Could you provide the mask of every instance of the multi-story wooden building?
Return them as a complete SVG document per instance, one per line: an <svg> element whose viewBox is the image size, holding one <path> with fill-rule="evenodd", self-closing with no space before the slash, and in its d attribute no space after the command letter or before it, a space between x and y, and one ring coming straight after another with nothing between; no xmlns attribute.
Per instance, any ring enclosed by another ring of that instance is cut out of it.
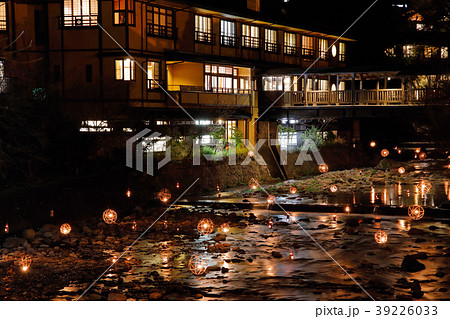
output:
<svg viewBox="0 0 450 319"><path fill-rule="evenodd" d="M302 90L306 85L303 78L294 76L282 83L266 78L263 84L261 75L268 69L290 67L305 68L318 58L314 68L343 67L346 61L346 43L351 40L315 30L310 30L278 17L266 18L259 0L235 1L231 0L227 10L213 4L201 5L189 1L167 0L60 0L38 1L9 0L0 2L0 41L2 48L0 63L1 90L6 91L11 81L45 93L47 97L63 105L65 112L78 119L81 131L119 131L131 132L143 125L158 125L176 127L219 124L227 126L227 133L236 127L247 138L254 139L255 135L251 120L258 117L258 92L264 87L284 87L283 90ZM240 6L232 7L238 1Z"/></svg>

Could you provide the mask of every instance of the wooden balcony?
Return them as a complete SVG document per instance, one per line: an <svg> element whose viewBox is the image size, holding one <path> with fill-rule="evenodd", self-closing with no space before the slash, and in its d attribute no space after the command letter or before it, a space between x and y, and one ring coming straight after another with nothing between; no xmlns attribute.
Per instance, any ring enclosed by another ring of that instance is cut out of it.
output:
<svg viewBox="0 0 450 319"><path fill-rule="evenodd" d="M249 90L244 90L232 89L221 92L213 92L198 90L193 90L180 86L175 90L171 89L169 93L181 106L196 107L251 107L251 95ZM168 99L168 106L173 106L177 105L172 99Z"/></svg>
<svg viewBox="0 0 450 319"><path fill-rule="evenodd" d="M271 103L276 102L275 106L314 106L341 105L345 106L354 105L415 105L422 104L428 99L434 99L440 97L440 91L436 89L410 89L406 90L400 89L380 89L376 90L357 90L321 91L293 92L287 91L280 99L276 100L282 93L278 91L263 92L266 102Z"/></svg>

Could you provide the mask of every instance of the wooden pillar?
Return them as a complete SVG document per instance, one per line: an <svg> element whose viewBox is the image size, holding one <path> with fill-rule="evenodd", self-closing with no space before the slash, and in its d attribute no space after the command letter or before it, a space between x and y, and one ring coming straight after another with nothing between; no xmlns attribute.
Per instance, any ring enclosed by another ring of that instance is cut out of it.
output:
<svg viewBox="0 0 450 319"><path fill-rule="evenodd" d="M303 96L304 100L304 105L306 106L308 104L307 93L308 87L307 89L308 84L308 80L307 82L308 77L306 73L304 76L304 85L303 89L304 97Z"/></svg>
<svg viewBox="0 0 450 319"><path fill-rule="evenodd" d="M379 103L379 79L377 75L376 88L376 105L380 104Z"/></svg>
<svg viewBox="0 0 450 319"><path fill-rule="evenodd" d="M356 94L355 89L355 74L354 72L350 75L352 75L351 82L351 104L354 105L355 105L355 92Z"/></svg>

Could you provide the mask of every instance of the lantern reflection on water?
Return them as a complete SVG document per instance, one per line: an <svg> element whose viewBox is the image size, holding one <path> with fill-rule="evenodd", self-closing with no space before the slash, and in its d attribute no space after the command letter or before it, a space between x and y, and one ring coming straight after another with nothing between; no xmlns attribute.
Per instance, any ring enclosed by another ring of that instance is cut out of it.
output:
<svg viewBox="0 0 450 319"><path fill-rule="evenodd" d="M268 224L269 229L272 229L273 223L272 219L269 219Z"/></svg>
<svg viewBox="0 0 450 319"><path fill-rule="evenodd" d="M135 220L133 220L132 225L131 227L133 231L136 231L137 227L137 224Z"/></svg>
<svg viewBox="0 0 450 319"><path fill-rule="evenodd" d="M420 152L418 156L420 160L425 160L427 158L427 154L424 152Z"/></svg>
<svg viewBox="0 0 450 319"><path fill-rule="evenodd" d="M192 255L189 261L188 266L190 271L195 275L201 275L205 273L207 269L208 264L208 260L206 256L198 254L194 254L196 255Z"/></svg>
<svg viewBox="0 0 450 319"><path fill-rule="evenodd" d="M61 234L66 235L67 235L71 232L71 228L70 224L66 223L65 223L61 225L60 230Z"/></svg>
<svg viewBox="0 0 450 319"><path fill-rule="evenodd" d="M289 189L289 192L292 194L296 194L297 192L297 188L293 186L292 185Z"/></svg>
<svg viewBox="0 0 450 319"><path fill-rule="evenodd" d="M212 233L214 229L214 224L212 220L207 218L200 220L197 226L197 230L199 231L201 235L206 235Z"/></svg>
<svg viewBox="0 0 450 319"><path fill-rule="evenodd" d="M289 255L290 260L294 261L292 260L294 260L294 255L292 251L293 250L290 250Z"/></svg>
<svg viewBox="0 0 450 319"><path fill-rule="evenodd" d="M104 219L105 223L110 224L114 223L117 219L117 214L114 210L110 209L108 209L103 212L103 221Z"/></svg>
<svg viewBox="0 0 450 319"><path fill-rule="evenodd" d="M432 188L432 184L429 181L425 180L421 180L417 185L417 189L423 194L424 194L428 193L431 189Z"/></svg>
<svg viewBox="0 0 450 319"><path fill-rule="evenodd" d="M412 205L408 207L408 214L410 218L414 220L418 220L422 218L424 215L424 209L422 206L418 205Z"/></svg>
<svg viewBox="0 0 450 319"><path fill-rule="evenodd" d="M269 195L267 198L267 203L270 204L274 203L276 199L277 198L273 195Z"/></svg>
<svg viewBox="0 0 450 319"><path fill-rule="evenodd" d="M404 167L399 167L398 170L399 175L400 174L404 174L406 171Z"/></svg>
<svg viewBox="0 0 450 319"><path fill-rule="evenodd" d="M27 255L24 255L19 262L19 267L20 267L22 271L27 271L29 268L32 262L32 260L31 256Z"/></svg>
<svg viewBox="0 0 450 319"><path fill-rule="evenodd" d="M388 238L388 236L386 232L381 230L378 230L375 234L374 236L375 240L378 244L385 244L387 242Z"/></svg>
<svg viewBox="0 0 450 319"><path fill-rule="evenodd" d="M230 228L230 225L227 223L223 223L221 226L221 228L222 232L226 233L229 232Z"/></svg>
<svg viewBox="0 0 450 319"><path fill-rule="evenodd" d="M257 179L253 178L251 178L248 184L249 188L254 190L258 188L259 187L259 183Z"/></svg>
<svg viewBox="0 0 450 319"><path fill-rule="evenodd" d="M168 189L164 188L158 193L158 197L160 200L161 201L165 203L171 198L171 193Z"/></svg>
<svg viewBox="0 0 450 319"><path fill-rule="evenodd" d="M9 233L9 226L7 222L4 229L5 234L6 233Z"/></svg>
<svg viewBox="0 0 450 319"><path fill-rule="evenodd" d="M319 172L324 173L326 173L328 170L329 169L327 164L323 163L318 166Z"/></svg>
<svg viewBox="0 0 450 319"><path fill-rule="evenodd" d="M332 221L335 222L337 221L337 215L334 214L332 217Z"/></svg>

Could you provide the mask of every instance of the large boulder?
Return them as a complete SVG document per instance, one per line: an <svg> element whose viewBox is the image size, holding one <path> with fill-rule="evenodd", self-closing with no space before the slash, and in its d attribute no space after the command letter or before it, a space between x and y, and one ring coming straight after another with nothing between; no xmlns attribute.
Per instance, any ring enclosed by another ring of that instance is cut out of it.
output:
<svg viewBox="0 0 450 319"><path fill-rule="evenodd" d="M35 231L32 229L25 229L22 233L23 238L27 240L34 240L36 235Z"/></svg>
<svg viewBox="0 0 450 319"><path fill-rule="evenodd" d="M386 170L387 169L393 169L398 168L402 166L405 166L405 163L394 160L393 159L383 158L378 164L376 167L378 169Z"/></svg>
<svg viewBox="0 0 450 319"><path fill-rule="evenodd" d="M406 256L405 256L402 262L401 267L402 270L408 272L417 272L425 269L426 268L425 265L420 262L414 257L412 255L408 255Z"/></svg>

